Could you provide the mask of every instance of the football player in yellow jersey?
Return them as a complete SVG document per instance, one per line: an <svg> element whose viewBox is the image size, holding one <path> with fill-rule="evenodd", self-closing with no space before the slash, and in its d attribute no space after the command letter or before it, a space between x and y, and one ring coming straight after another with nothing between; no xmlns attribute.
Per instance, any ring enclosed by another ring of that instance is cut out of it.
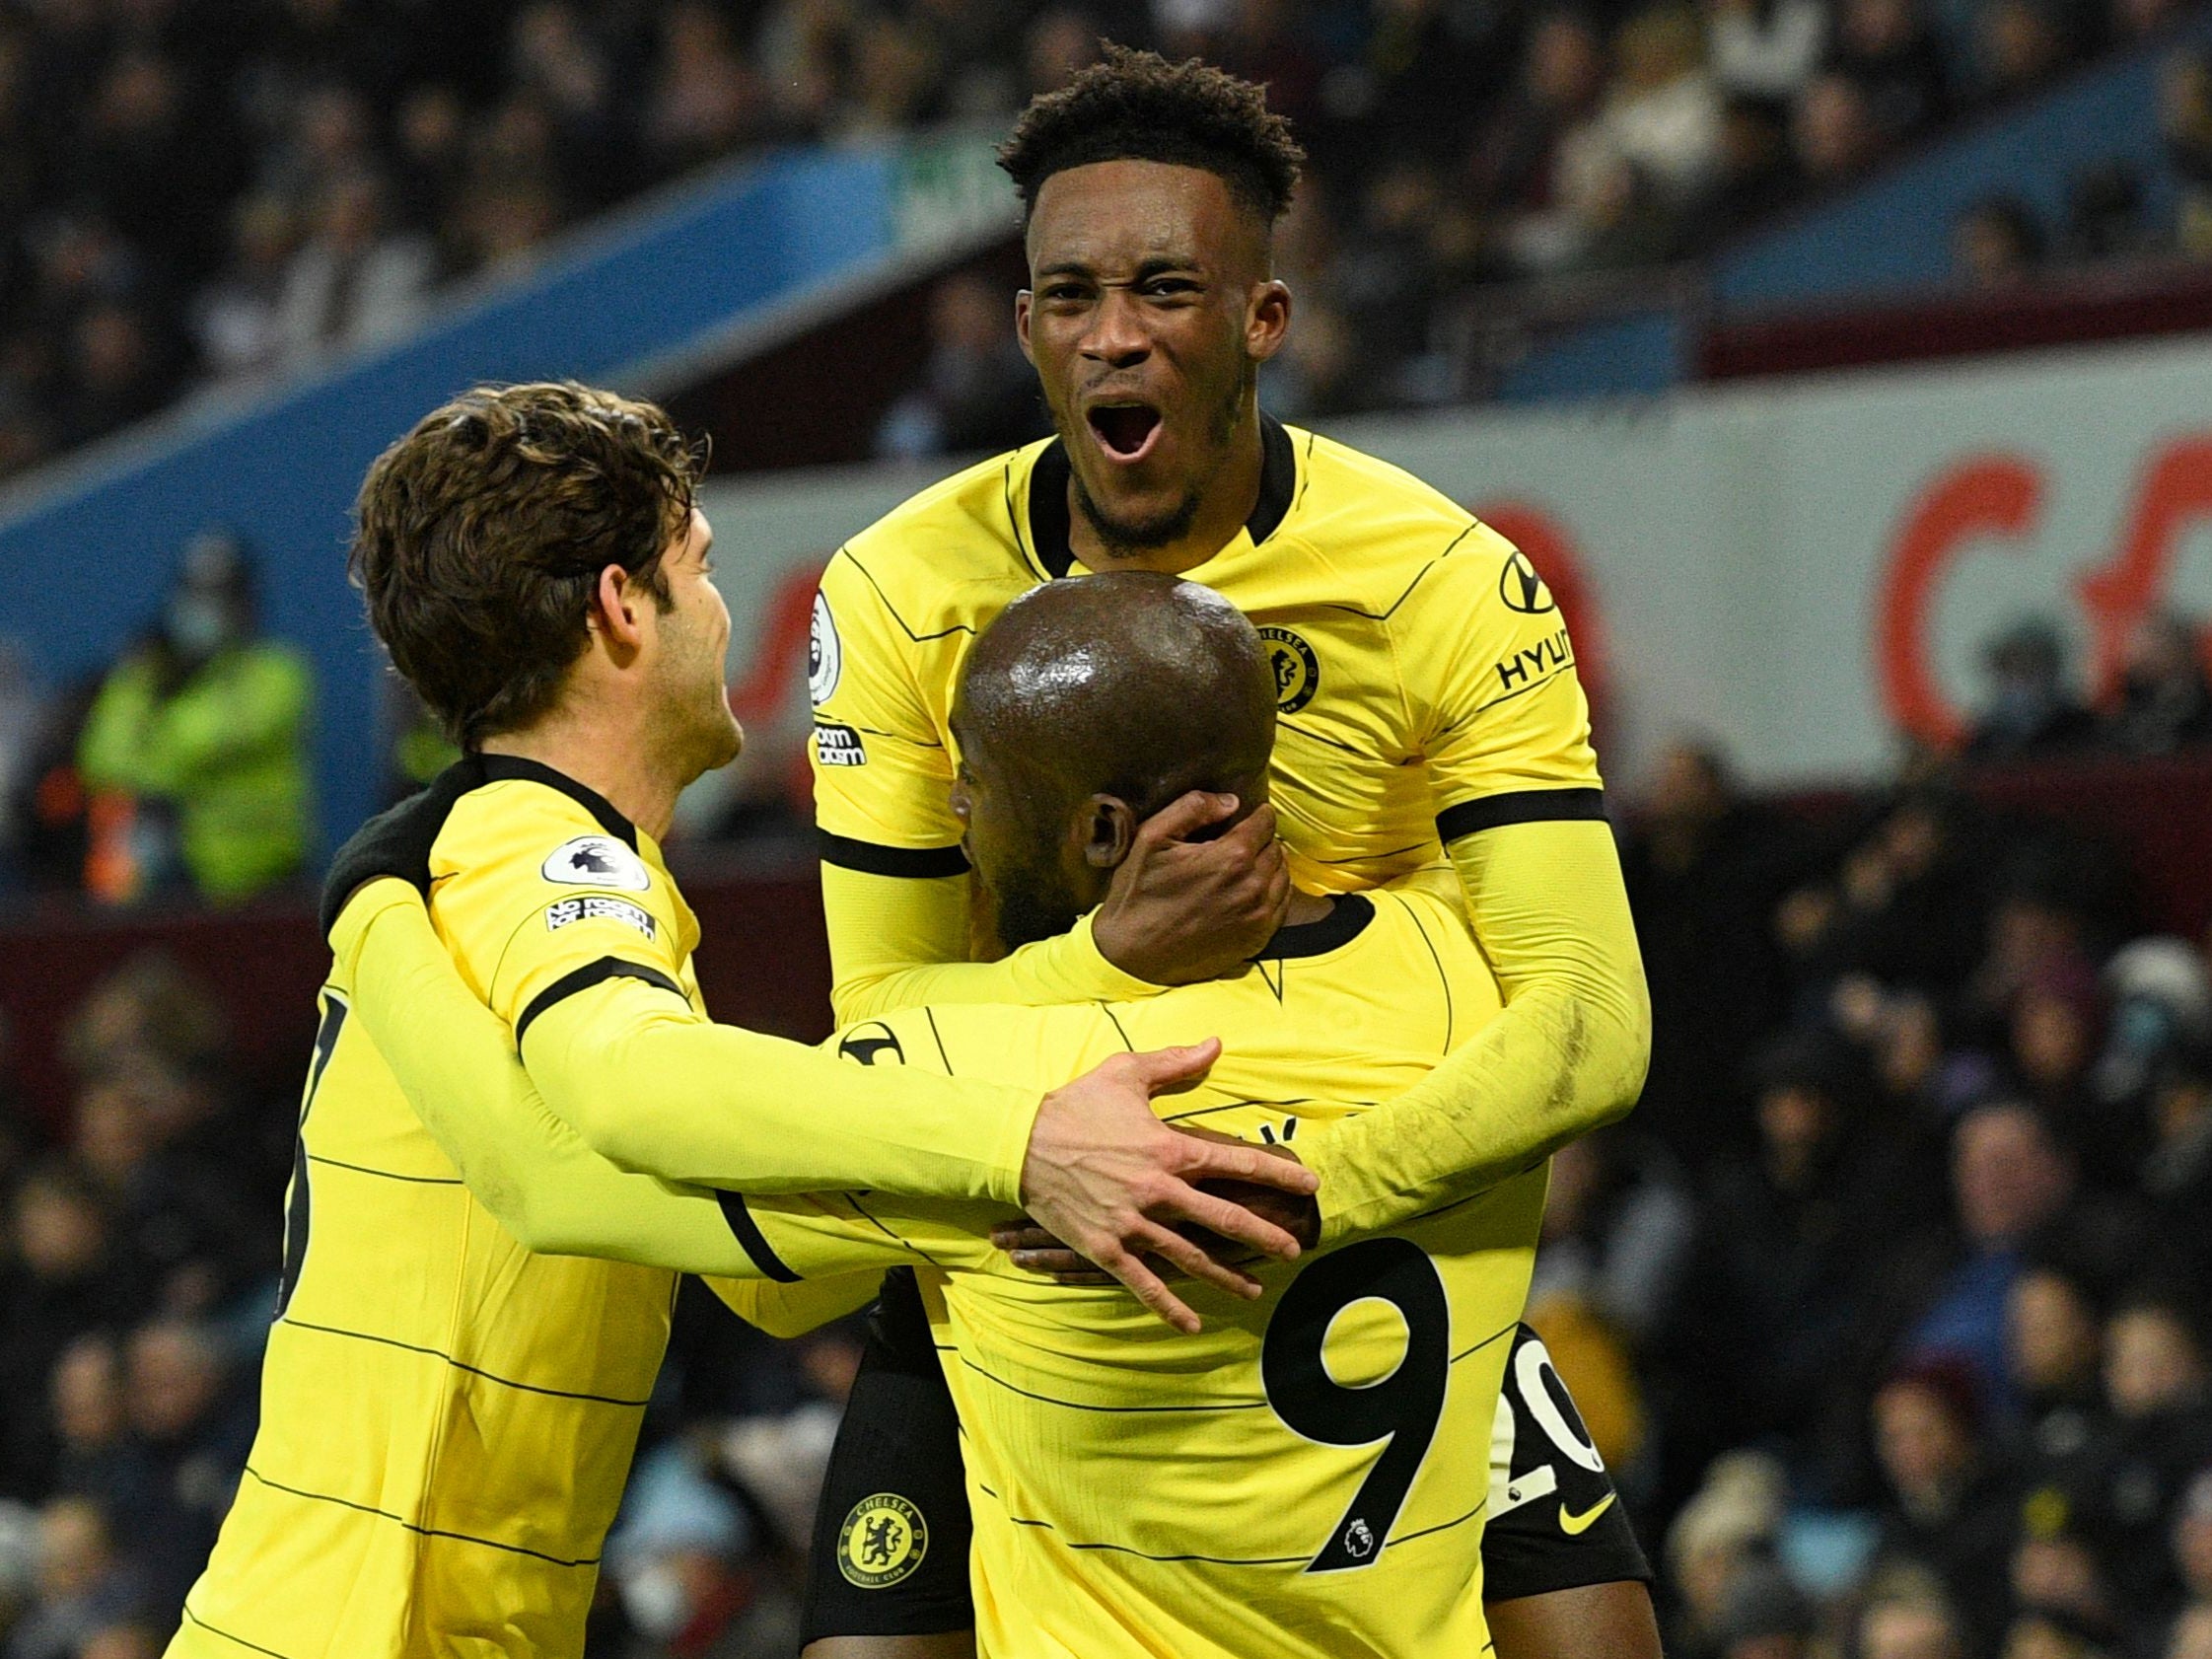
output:
<svg viewBox="0 0 2212 1659"><path fill-rule="evenodd" d="M1222 803L1187 802L1148 830L1096 907L1065 932L978 962L969 935L970 883L947 796L962 757L949 712L964 652L1001 607L1030 588L1085 572L1141 569L1181 574L1231 599L1258 626L1273 655L1280 718L1271 795L1294 879L1307 892L1351 891L1393 880L1432 884L1463 904L1504 991L1505 1011L1414 1092L1419 1111L1355 1119L1314 1151L1326 1240L1418 1213L1439 1171L1508 1170L1626 1111L1641 1084L1650 1013L1569 639L1550 595L1524 555L1453 503L1398 469L1262 413L1254 382L1291 324L1291 295L1269 272L1269 230L1291 197L1301 154L1258 89L1204 67L1112 48L1105 61L1030 107L1000 156L1026 208L1030 283L1015 311L1058 436L954 475L851 540L827 565L815 616L816 793L839 1017L882 1017L913 1003L1131 998L1247 958L1278 920L1281 895L1257 849L1265 820L1194 845L1162 832L1219 816ZM952 1629L951 1604L864 1625L817 1620L815 1637ZM921 1361L877 1343L868 1366L926 1375ZM933 1649L822 1644L821 1653L958 1651L958 1641ZM859 1413L846 1434L895 1449Z"/></svg>
<svg viewBox="0 0 2212 1659"><path fill-rule="evenodd" d="M1542 1162L1482 1189L1440 1175L1432 1207L1382 1236L1345 1241L1295 1269L1255 1265L1259 1300L1194 1289L1205 1330L1175 1332L1118 1295L1028 1277L988 1243L996 1209L853 1193L742 1199L746 1262L715 1238L718 1200L694 1190L614 1190L621 1173L552 1136L500 1026L455 974L406 887L380 881L350 905L335 942L368 1032L464 1175L525 1236L543 1243L516 1192L564 1187L583 1225L556 1242L654 1262L786 1279L919 1262L967 1440L982 1653L1226 1659L1476 1652L1484 1646L1478 1555L1486 1493L1468 1493L1456 1469L1486 1460L1542 1207ZM1154 810L1191 787L1264 799L1275 694L1260 639L1231 606L1199 586L1134 572L1037 592L994 622L968 663L958 717L969 766L959 797L992 933L1005 940L1063 928L1096 899ZM1403 1111L1393 1097L1497 1016L1497 987L1455 904L1411 882L1361 895L1292 897L1286 920L1244 970L1154 997L1054 1009L963 1004L895 1012L831 1040L864 1063L1042 1084L1137 1043L1218 1029L1231 1040L1209 1077L1162 1108L1170 1118L1316 1152L1360 1119ZM834 1549L846 1571L894 1585L928 1555L931 1515L892 1493L853 1515ZM1311 1238L1320 1224L1309 1204L1295 1218Z"/></svg>
<svg viewBox="0 0 2212 1659"><path fill-rule="evenodd" d="M1236 1284L1164 1223L1191 1218L1293 1254L1290 1236L1186 1181L1221 1172L1284 1186L1287 1166L1251 1148L1202 1145L1160 1126L1147 1088L1191 1071L1194 1056L1123 1056L1051 1096L1016 1085L853 1068L816 1049L709 1023L689 965L698 931L656 847L679 788L738 750L721 679L729 619L708 578L709 529L690 503L697 458L657 409L568 385L482 390L430 416L377 464L364 489L355 554L379 636L468 753L434 788L391 814L361 845L416 871L466 990L510 1024L530 1074L578 1146L636 1169L757 1192L838 1186L1071 1208L1073 1228L1103 1230ZM533 1255L500 1226L419 1122L351 1011L353 977L341 963L326 985L288 1199L283 1288L263 1366L261 1424L239 1494L171 1651L178 1655L578 1654L600 1555L668 1333L672 1275L650 1265ZM702 1265L750 1268L744 1199L715 1202ZM754 1287L738 1298L771 1327L793 1316ZM621 1194L656 1187L648 1175L621 1175Z"/></svg>

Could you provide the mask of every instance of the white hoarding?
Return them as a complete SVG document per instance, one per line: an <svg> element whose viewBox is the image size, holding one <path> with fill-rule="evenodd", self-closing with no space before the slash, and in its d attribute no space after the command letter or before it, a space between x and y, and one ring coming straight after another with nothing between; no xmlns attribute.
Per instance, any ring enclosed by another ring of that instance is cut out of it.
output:
<svg viewBox="0 0 2212 1659"><path fill-rule="evenodd" d="M1334 422L1331 433L1414 471L1520 540L1559 591L1602 710L1608 774L1630 784L1658 746L1678 732L1717 737L1754 781L1863 778L1887 767L1904 728L1938 740L1955 735L1978 692L1978 648L1992 633L2029 613L2053 618L2073 643L2085 688L2104 683L2131 621L2163 604L2212 613L2212 561L2196 556L2212 533L2212 345L2192 343L2078 349L1928 369L1875 371L1689 392L1649 403L1534 413L1492 412ZM931 479L926 471L857 469L713 484L704 503L718 530L717 558L735 618L732 685L753 739L743 786L777 788L803 770L807 615L814 577L841 540Z"/></svg>

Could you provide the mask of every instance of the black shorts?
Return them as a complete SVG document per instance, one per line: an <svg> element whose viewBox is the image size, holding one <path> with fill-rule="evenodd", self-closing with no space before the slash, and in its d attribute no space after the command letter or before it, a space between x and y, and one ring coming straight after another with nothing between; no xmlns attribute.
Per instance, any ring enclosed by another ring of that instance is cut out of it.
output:
<svg viewBox="0 0 2212 1659"><path fill-rule="evenodd" d="M829 1462L816 1518L802 1626L802 1643L829 1636L917 1635L967 1629L974 1623L968 1573L971 1526L959 1442L959 1423L912 1270L891 1269L868 1322L868 1339Z"/></svg>
<svg viewBox="0 0 2212 1659"><path fill-rule="evenodd" d="M971 1530L960 1451L958 1421L912 1273L902 1269L889 1272L824 1481L814 1534L802 1637L930 1634L969 1628L973 1622L968 1576ZM1514 1417L1511 1465L1468 1471L1468 1479L1491 1483L1491 1505L1482 1545L1485 1600L1501 1601L1624 1579L1650 1581L1651 1569L1564 1387L1534 1333L1523 1325L1508 1362L1504 1396Z"/></svg>

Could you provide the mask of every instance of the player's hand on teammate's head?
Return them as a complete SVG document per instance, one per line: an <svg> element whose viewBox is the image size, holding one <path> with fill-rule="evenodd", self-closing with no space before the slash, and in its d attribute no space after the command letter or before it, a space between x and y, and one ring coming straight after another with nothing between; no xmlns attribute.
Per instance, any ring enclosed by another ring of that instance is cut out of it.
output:
<svg viewBox="0 0 2212 1659"><path fill-rule="evenodd" d="M1193 790L1154 814L1138 828L1132 848L1115 872L1093 926L1099 950L1121 971L1156 984L1193 983L1228 973L1254 957L1281 924L1291 892L1285 854L1276 836L1274 808L1264 803L1220 834L1195 840L1240 811L1238 797Z"/></svg>
<svg viewBox="0 0 2212 1659"><path fill-rule="evenodd" d="M1033 1128L1023 1170L1022 1197L1033 1219L1048 1233L1130 1288L1147 1307L1180 1331L1200 1330L1199 1317L1168 1287L1152 1259L1241 1298L1256 1296L1261 1288L1249 1274L1221 1262L1177 1227L1186 1223L1262 1254L1291 1260L1302 1248L1294 1233L1230 1199L1202 1190L1200 1183L1234 1181L1305 1197L1317 1190L1318 1179L1299 1164L1244 1143L1182 1134L1161 1122L1149 1105L1152 1095L1202 1077L1220 1052L1217 1040L1190 1046L1115 1056L1045 1098Z"/></svg>

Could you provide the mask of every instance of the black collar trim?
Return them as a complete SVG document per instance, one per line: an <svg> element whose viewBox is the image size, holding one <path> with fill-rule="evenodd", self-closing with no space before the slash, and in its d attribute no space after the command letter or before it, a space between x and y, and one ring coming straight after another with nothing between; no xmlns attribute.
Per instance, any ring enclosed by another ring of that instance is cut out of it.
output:
<svg viewBox="0 0 2212 1659"><path fill-rule="evenodd" d="M638 829L602 795L556 769L523 757L507 755L481 755L472 757L481 768L484 781L521 780L536 782L564 794L582 806L608 834L623 841L633 852L638 850Z"/></svg>
<svg viewBox="0 0 2212 1659"><path fill-rule="evenodd" d="M1361 935L1376 913L1373 902L1360 894L1338 895L1329 913L1314 922L1281 928L1252 961L1283 960L1318 956L1339 949Z"/></svg>
<svg viewBox="0 0 2212 1659"><path fill-rule="evenodd" d="M1070 538L1069 485L1071 467L1063 443L1056 437L1040 452L1032 469L1028 504L1030 540L1039 565L1054 579L1067 577L1074 561ZM1258 497L1245 527L1256 546L1279 528L1295 500L1298 480L1295 446L1285 426L1262 411L1260 416L1263 456Z"/></svg>

